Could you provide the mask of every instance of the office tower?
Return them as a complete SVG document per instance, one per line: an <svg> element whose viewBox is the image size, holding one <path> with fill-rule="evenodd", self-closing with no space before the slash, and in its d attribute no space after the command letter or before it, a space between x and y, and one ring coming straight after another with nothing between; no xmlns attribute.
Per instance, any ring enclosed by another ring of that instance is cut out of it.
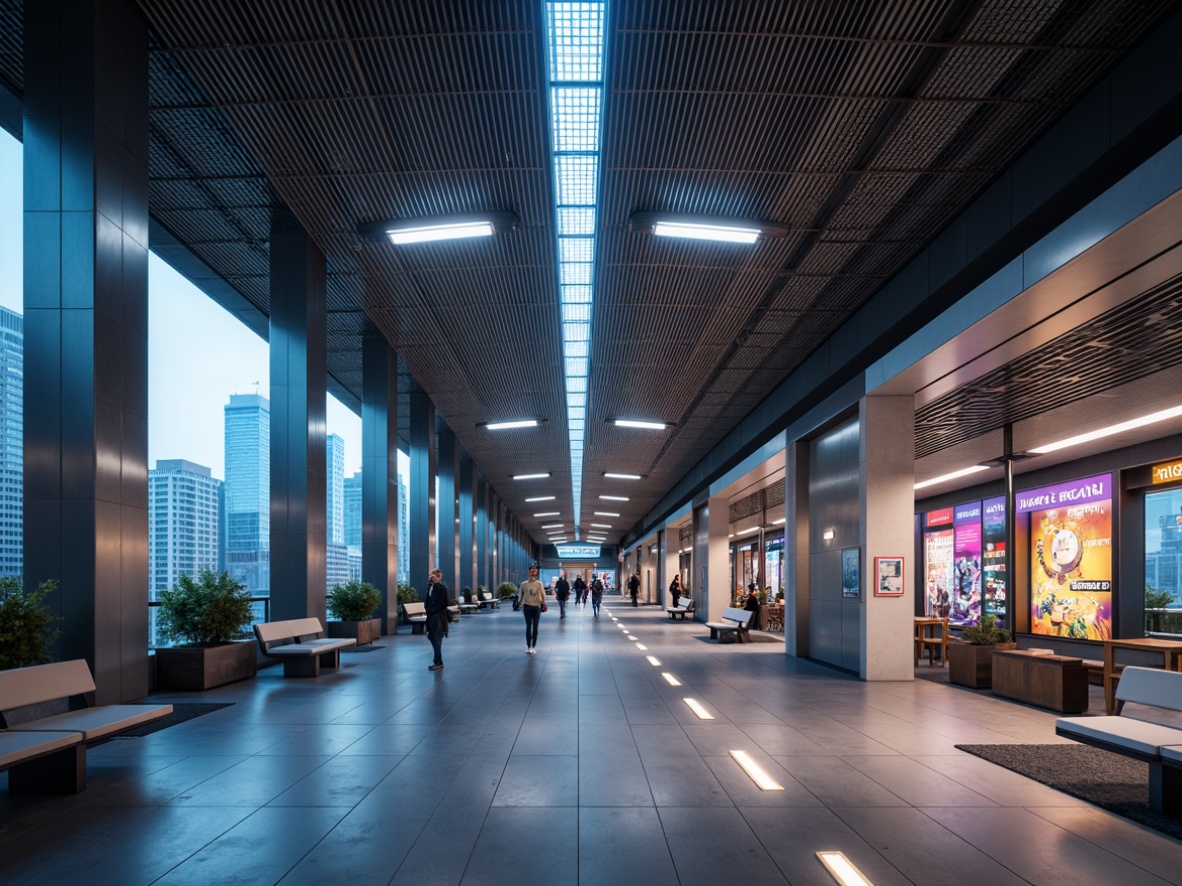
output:
<svg viewBox="0 0 1182 886"><path fill-rule="evenodd" d="M351 548L360 548L362 543L362 475L359 470L353 475L344 479L343 489L344 503L344 543Z"/></svg>
<svg viewBox="0 0 1182 886"><path fill-rule="evenodd" d="M344 470L345 447L343 438L335 434L327 434L326 442L326 588L329 592L336 585L345 583L349 580L348 557L345 543Z"/></svg>
<svg viewBox="0 0 1182 886"><path fill-rule="evenodd" d="M226 569L234 579L244 584L253 596L270 596L269 546L269 523L270 421L269 400L264 396L234 394L225 408L225 457Z"/></svg>
<svg viewBox="0 0 1182 886"><path fill-rule="evenodd" d="M397 514L398 526L398 549L397 553L398 563L398 583L413 583L410 578L409 555L409 532L408 491L404 475L398 474L398 510Z"/></svg>
<svg viewBox="0 0 1182 886"><path fill-rule="evenodd" d="M0 307L0 575L21 575L23 567L23 319L21 315Z"/></svg>
<svg viewBox="0 0 1182 886"><path fill-rule="evenodd" d="M202 570L216 571L220 562L219 541L219 515L222 481L212 477L209 468L184 460L159 460L148 474L149 502L149 600L158 600L160 591L174 587L182 574L196 578ZM150 609L150 640L153 645L159 645L156 633L156 606Z"/></svg>

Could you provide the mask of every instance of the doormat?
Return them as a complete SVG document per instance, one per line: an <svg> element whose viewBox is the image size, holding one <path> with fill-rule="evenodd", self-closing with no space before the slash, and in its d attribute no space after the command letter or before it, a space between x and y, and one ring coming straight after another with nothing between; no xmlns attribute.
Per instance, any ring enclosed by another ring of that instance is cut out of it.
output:
<svg viewBox="0 0 1182 886"><path fill-rule="evenodd" d="M1152 811L1148 808L1148 764L1118 754L1082 744L1057 744L1051 745L1017 744L1013 745L955 745L958 749L974 755L1070 795L1084 800L1178 839L1182 839L1182 819L1169 817Z"/></svg>

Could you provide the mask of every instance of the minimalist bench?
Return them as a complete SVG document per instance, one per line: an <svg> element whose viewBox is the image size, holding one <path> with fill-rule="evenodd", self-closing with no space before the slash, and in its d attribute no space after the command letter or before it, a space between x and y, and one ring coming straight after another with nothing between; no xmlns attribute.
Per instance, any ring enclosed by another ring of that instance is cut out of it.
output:
<svg viewBox="0 0 1182 886"><path fill-rule="evenodd" d="M13 793L78 793L86 788L86 745L170 715L173 711L172 705L94 705L95 685L86 660L74 660L0 671L0 728L0 769L9 769L9 791Z"/></svg>
<svg viewBox="0 0 1182 886"><path fill-rule="evenodd" d="M752 612L737 608L729 607L724 610L721 622L706 622L706 626L710 629L710 639L720 639L727 634L733 634L737 642L743 642L745 636L748 632L748 626Z"/></svg>
<svg viewBox="0 0 1182 886"><path fill-rule="evenodd" d="M408 620L412 626L412 634L421 634L425 632L427 621L427 617L425 611L425 602L419 601L418 602L404 603L403 607Z"/></svg>
<svg viewBox="0 0 1182 886"><path fill-rule="evenodd" d="M499 606L499 599L495 598L490 591L481 592L478 603L479 609L487 609L494 612Z"/></svg>
<svg viewBox="0 0 1182 886"><path fill-rule="evenodd" d="M686 616L693 613L694 605L693 598L682 596L679 597L677 606L671 607L665 607L664 610L669 616L671 621L680 616L682 620L685 620Z"/></svg>
<svg viewBox="0 0 1182 886"><path fill-rule="evenodd" d="M1106 716L1063 718L1056 721L1055 734L1149 763L1149 806L1153 811L1169 815L1182 814L1182 729L1120 715L1126 701L1170 711L1182 711L1182 673L1155 669L1129 666L1124 669L1116 689L1116 715Z"/></svg>
<svg viewBox="0 0 1182 886"><path fill-rule="evenodd" d="M472 614L478 612L480 607L478 602L466 602L461 598L457 598L457 605L461 614Z"/></svg>
<svg viewBox="0 0 1182 886"><path fill-rule="evenodd" d="M255 624L254 630L262 654L283 661L285 677L318 677L322 668L340 668L340 649L356 645L356 638L337 639L325 637L325 631L317 617Z"/></svg>

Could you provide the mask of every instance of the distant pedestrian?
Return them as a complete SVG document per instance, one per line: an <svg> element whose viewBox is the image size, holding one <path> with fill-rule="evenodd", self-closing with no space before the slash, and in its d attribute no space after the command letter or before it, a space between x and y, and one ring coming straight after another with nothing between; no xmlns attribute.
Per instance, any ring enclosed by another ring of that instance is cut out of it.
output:
<svg viewBox="0 0 1182 886"><path fill-rule="evenodd" d="M449 590L442 580L442 570L434 569L429 576L426 606L428 636L434 652L433 664L427 668L435 672L443 668L442 651L442 639L448 635L449 616L448 607L450 603Z"/></svg>
<svg viewBox="0 0 1182 886"><path fill-rule="evenodd" d="M679 607L679 598L683 595L680 575L676 575L671 582L669 589L670 600L669 607L674 608Z"/></svg>
<svg viewBox="0 0 1182 886"><path fill-rule="evenodd" d="M591 587L591 598L594 615L597 619L599 616L599 612L604 590L604 584L602 580L597 577L593 579Z"/></svg>
<svg viewBox="0 0 1182 886"><path fill-rule="evenodd" d="M761 618L760 614L762 607L758 592L753 583L750 588L743 608L747 611L754 613L750 618L749 628L760 629Z"/></svg>
<svg viewBox="0 0 1182 886"><path fill-rule="evenodd" d="M585 604L587 599L587 586L585 581L581 575L577 575L575 579L573 585L575 596L575 600L576 604Z"/></svg>
<svg viewBox="0 0 1182 886"><path fill-rule="evenodd" d="M522 604L526 625L527 654L536 654L536 645L541 613L545 611L545 588L538 579L538 568L534 566L529 566L529 579L522 583L519 589L519 598Z"/></svg>
<svg viewBox="0 0 1182 886"><path fill-rule="evenodd" d="M555 583L555 593L560 609L560 619L566 618L566 607L570 594L570 585L567 581L564 573L560 573L558 580Z"/></svg>
<svg viewBox="0 0 1182 886"><path fill-rule="evenodd" d="M633 574L628 581L628 588L633 607L638 607L638 598L641 582L638 574Z"/></svg>

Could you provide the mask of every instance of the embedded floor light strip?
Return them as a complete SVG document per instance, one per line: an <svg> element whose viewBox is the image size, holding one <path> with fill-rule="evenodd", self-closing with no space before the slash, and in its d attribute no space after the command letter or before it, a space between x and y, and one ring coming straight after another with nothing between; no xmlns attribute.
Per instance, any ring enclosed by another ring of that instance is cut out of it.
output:
<svg viewBox="0 0 1182 886"><path fill-rule="evenodd" d="M729 753L762 791L781 791L785 789L767 774L745 751L731 749Z"/></svg>
<svg viewBox="0 0 1182 886"><path fill-rule="evenodd" d="M647 651L648 647L642 644L638 643L636 647L639 650L643 651Z"/></svg>
<svg viewBox="0 0 1182 886"><path fill-rule="evenodd" d="M667 672L662 672L662 676L670 686L678 687L682 685L671 673Z"/></svg>
<svg viewBox="0 0 1182 886"><path fill-rule="evenodd" d="M1075 436L1043 446L1031 448L1029 452L1043 454L1120 433L1140 427L1177 417L1182 415L1182 405L1157 412L1138 418Z"/></svg>
<svg viewBox="0 0 1182 886"><path fill-rule="evenodd" d="M683 700L699 719L707 720L711 720L715 719L699 702L692 698L684 698Z"/></svg>
<svg viewBox="0 0 1182 886"><path fill-rule="evenodd" d="M865 877L840 851L818 851L816 855L836 882L844 886L873 886L870 880Z"/></svg>
<svg viewBox="0 0 1182 886"><path fill-rule="evenodd" d="M650 655L646 655L646 659L652 666L657 667L661 667L661 661L654 656Z"/></svg>
<svg viewBox="0 0 1182 886"><path fill-rule="evenodd" d="M990 466L982 465L974 465L969 467L914 484L914 489L917 490L930 486L965 476L984 470L988 470Z"/></svg>

